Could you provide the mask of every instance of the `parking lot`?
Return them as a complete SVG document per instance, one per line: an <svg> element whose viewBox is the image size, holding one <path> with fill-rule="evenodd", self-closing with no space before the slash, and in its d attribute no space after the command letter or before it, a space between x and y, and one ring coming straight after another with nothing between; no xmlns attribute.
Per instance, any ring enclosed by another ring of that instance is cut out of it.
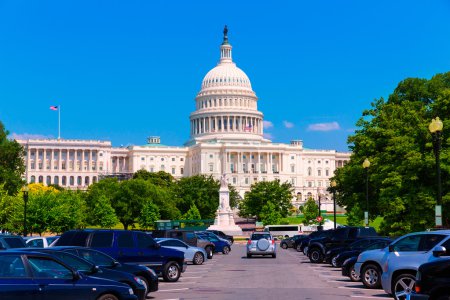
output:
<svg viewBox="0 0 450 300"><path fill-rule="evenodd" d="M361 283L353 282L342 276L340 268L334 268L329 265L321 264L311 264L306 256L292 249L278 249L277 259L266 257L258 257L246 259L245 244L233 244L230 255L216 254L213 259L200 266L189 265L187 269L178 282L172 283L160 282L159 291L149 295L148 299L252 299L342 299L360 298L365 299L391 299L381 290L366 290Z"/></svg>

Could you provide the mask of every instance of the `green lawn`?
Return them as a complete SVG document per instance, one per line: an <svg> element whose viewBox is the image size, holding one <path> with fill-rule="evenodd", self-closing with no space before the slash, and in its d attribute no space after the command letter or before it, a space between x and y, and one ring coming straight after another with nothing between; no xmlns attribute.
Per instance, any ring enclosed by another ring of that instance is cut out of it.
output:
<svg viewBox="0 0 450 300"><path fill-rule="evenodd" d="M290 224L299 224L302 222L303 218L302 216L290 216L292 217L288 217L289 223ZM370 222L370 226L374 227L378 232L379 228L380 224L383 219L382 217L377 217L374 221ZM347 225L347 217L344 215L337 215L336 220L337 223L341 225ZM333 221L333 216L332 214L328 214L324 216L324 218ZM363 223L361 223L362 227Z"/></svg>

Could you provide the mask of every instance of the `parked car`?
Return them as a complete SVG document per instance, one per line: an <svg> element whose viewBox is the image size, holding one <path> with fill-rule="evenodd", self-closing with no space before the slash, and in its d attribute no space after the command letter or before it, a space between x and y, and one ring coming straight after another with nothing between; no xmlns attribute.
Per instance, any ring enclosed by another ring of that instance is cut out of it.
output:
<svg viewBox="0 0 450 300"><path fill-rule="evenodd" d="M276 258L276 246L274 237L270 233L266 232L254 232L249 239L246 247L247 257L248 259L255 255L270 255L274 258Z"/></svg>
<svg viewBox="0 0 450 300"><path fill-rule="evenodd" d="M119 271L130 273L142 280L142 282L146 290L145 294L147 295L150 292L154 292L158 290L158 286L159 282L157 274L150 268L142 265L130 264L126 263L122 264L110 256L100 251L95 250L90 248L83 247L69 246L56 246L52 249L58 249L62 251L76 255L100 267L114 270Z"/></svg>
<svg viewBox="0 0 450 300"><path fill-rule="evenodd" d="M378 235L373 227L363 227L361 226L357 227L351 226L346 227L342 227L335 229L337 230L332 231L330 235L319 238L314 239L309 242L308 249L307 253L311 263L321 263L325 258L327 251L337 247L344 247L362 238L378 236Z"/></svg>
<svg viewBox="0 0 450 300"><path fill-rule="evenodd" d="M11 235L6 235L0 234L0 250L2 250L14 248L22 248L26 247L25 241L24 240L21 236Z"/></svg>
<svg viewBox="0 0 450 300"><path fill-rule="evenodd" d="M341 267L345 259L352 256L357 256L369 246L375 242L381 242L384 247L373 248L376 249L383 248L387 246L392 240L388 238L374 237L369 237L367 238L362 238L354 242L347 246L333 248L327 251L325 255L325 261L330 263L334 267ZM340 255L344 253L344 255Z"/></svg>
<svg viewBox="0 0 450 300"><path fill-rule="evenodd" d="M31 251L16 251L10 250L0 252L0 299L5 300L35 300L38 293L43 299L50 300L78 300L82 299L91 300L138 300L132 289L128 285L115 281L88 276L78 272L60 260L53 256L48 254Z"/></svg>
<svg viewBox="0 0 450 300"><path fill-rule="evenodd" d="M310 241L310 240L321 237L330 235L331 234L333 230L329 229L331 230L324 230L311 232L310 234L302 238L300 238L296 241L294 243L294 249L295 249L299 252L304 252L302 253L306 254L306 252L305 248L307 248Z"/></svg>
<svg viewBox="0 0 450 300"><path fill-rule="evenodd" d="M414 300L445 300L450 299L450 259L446 258L445 260L441 260L422 264L417 271L416 276L415 291L411 294L409 299Z"/></svg>
<svg viewBox="0 0 450 300"><path fill-rule="evenodd" d="M207 240L212 243L214 244L214 252L221 252L224 254L228 254L231 250L231 243L227 240L221 238L210 232L200 232L195 234L202 239Z"/></svg>
<svg viewBox="0 0 450 300"><path fill-rule="evenodd" d="M305 237L305 235L293 235L295 236L284 239L280 242L280 247L284 249L293 248L296 241L301 238Z"/></svg>
<svg viewBox="0 0 450 300"><path fill-rule="evenodd" d="M203 238L199 238L195 232L191 230L181 230L173 229L171 230L157 230L150 232L153 238L173 238L178 239L182 241L191 246L204 248L207 254L207 259L212 259L213 255L215 251L215 244L208 240Z"/></svg>
<svg viewBox="0 0 450 300"><path fill-rule="evenodd" d="M232 244L234 243L234 237L230 235L226 235L224 232L217 230L209 230L209 229L205 231L210 232L211 232L220 237L227 240Z"/></svg>
<svg viewBox="0 0 450 300"><path fill-rule="evenodd" d="M431 250L436 246L441 245L449 239L450 235L450 231L443 231L409 233L397 239L388 246L382 249L362 252L358 257L354 267L356 275L361 277L363 284L368 288L380 288L383 277L385 290L388 294L400 292L400 287L407 283L406 287L415 280L414 277L420 264L435 259Z"/></svg>
<svg viewBox="0 0 450 300"><path fill-rule="evenodd" d="M186 268L183 252L176 250L162 247L154 241L150 235L140 231L120 230L87 229L83 230L73 230L63 233L60 238L56 241L55 246L78 246L89 247L104 252L120 262L142 265L152 268L160 276L162 276L165 281L172 282L178 281L181 274Z"/></svg>
<svg viewBox="0 0 450 300"><path fill-rule="evenodd" d="M186 262L190 262L196 265L200 265L204 263L207 258L207 254L205 249L198 247L194 247L187 244L182 241L177 239L165 238L156 238L155 241L162 246L178 250L184 252L185 260Z"/></svg>
<svg viewBox="0 0 450 300"><path fill-rule="evenodd" d="M363 252L366 251L378 249L383 249L391 243L391 239L386 239L388 240L383 240L375 242L371 244L362 250L360 251L355 251L351 250L342 253L337 256L336 261L337 265L342 264L342 276L349 276L350 280L355 282L361 280L359 276L355 273L354 266L357 260L358 255ZM342 259L344 261L341 263Z"/></svg>
<svg viewBox="0 0 450 300"><path fill-rule="evenodd" d="M89 276L94 276L99 278L112 280L126 284L132 288L134 293L138 298L140 300L146 300L146 289L142 280L139 278L129 273L100 267L82 258L70 253L62 251L56 247L47 248L35 248L33 251L52 255L77 271ZM23 251L29 251L29 248L17 249Z"/></svg>
<svg viewBox="0 0 450 300"><path fill-rule="evenodd" d="M49 236L45 237L39 236L35 236L33 237L28 237L24 238L27 247L38 248L46 248L50 246L53 242L59 238L59 236Z"/></svg>

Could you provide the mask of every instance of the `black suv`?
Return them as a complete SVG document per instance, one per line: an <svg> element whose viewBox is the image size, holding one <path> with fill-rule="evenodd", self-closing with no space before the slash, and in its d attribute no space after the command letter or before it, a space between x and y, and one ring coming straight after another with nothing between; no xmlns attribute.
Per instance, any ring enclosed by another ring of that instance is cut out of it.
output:
<svg viewBox="0 0 450 300"><path fill-rule="evenodd" d="M378 235L373 227L354 227L351 226L347 227L342 227L338 228L331 233L328 237L324 237L313 240L311 240L308 246L308 256L312 263L320 263L324 261L325 255L327 251L336 247L344 247L352 243L361 238L371 237L378 236Z"/></svg>
<svg viewBox="0 0 450 300"><path fill-rule="evenodd" d="M143 265L154 269L156 273L164 278L165 281L173 282L178 280L181 274L186 268L186 264L184 258L184 253L180 251L160 246L150 235L140 231L118 230L103 230L88 229L84 230L73 230L65 232L56 242L54 246L80 246L93 248L103 252L123 263L127 263Z"/></svg>
<svg viewBox="0 0 450 300"><path fill-rule="evenodd" d="M416 274L416 278L415 289L416 294L411 294L409 299L414 300L426 300L430 299L440 300L449 299L450 295L450 259L446 259L427 263L421 265L418 270Z"/></svg>
<svg viewBox="0 0 450 300"><path fill-rule="evenodd" d="M300 238L295 241L293 247L295 249L299 252L303 252L306 254L304 249L308 246L309 242L313 239L319 238L330 235L332 231L331 229L329 230L324 230L311 232L310 234Z"/></svg>

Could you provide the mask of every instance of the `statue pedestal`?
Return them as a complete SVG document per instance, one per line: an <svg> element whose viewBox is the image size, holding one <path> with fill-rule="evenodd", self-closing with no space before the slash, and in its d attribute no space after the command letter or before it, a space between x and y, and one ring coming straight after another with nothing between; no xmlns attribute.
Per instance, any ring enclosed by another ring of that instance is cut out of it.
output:
<svg viewBox="0 0 450 300"><path fill-rule="evenodd" d="M222 184L222 185L219 191L219 207L216 213L214 224L209 227L208 226L208 230L218 230L223 232L228 235L242 235L242 229L235 224L233 213L229 205L229 192L228 187Z"/></svg>

